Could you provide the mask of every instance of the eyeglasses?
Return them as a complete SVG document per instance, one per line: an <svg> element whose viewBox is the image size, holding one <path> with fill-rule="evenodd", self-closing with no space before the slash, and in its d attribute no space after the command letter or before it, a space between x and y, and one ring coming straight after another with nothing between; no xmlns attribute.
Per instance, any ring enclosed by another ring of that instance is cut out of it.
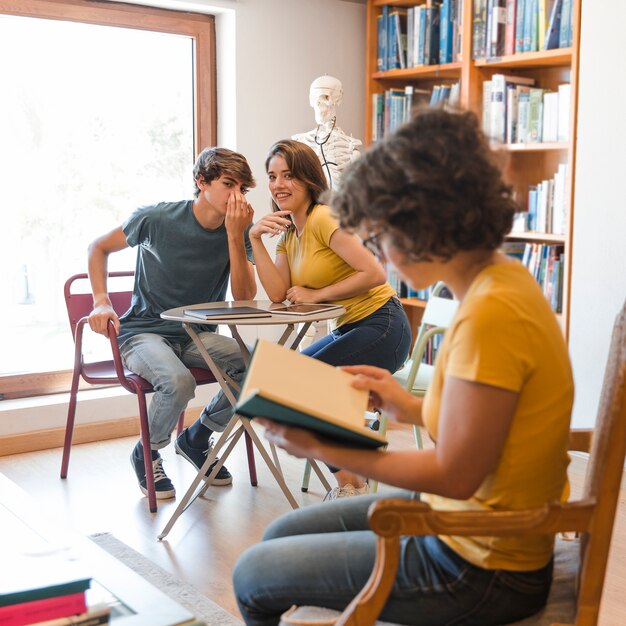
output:
<svg viewBox="0 0 626 626"><path fill-rule="evenodd" d="M381 238L385 231L381 231L366 238L362 241L362 245L366 248L380 261L385 261L385 256L382 250L381 243Z"/></svg>

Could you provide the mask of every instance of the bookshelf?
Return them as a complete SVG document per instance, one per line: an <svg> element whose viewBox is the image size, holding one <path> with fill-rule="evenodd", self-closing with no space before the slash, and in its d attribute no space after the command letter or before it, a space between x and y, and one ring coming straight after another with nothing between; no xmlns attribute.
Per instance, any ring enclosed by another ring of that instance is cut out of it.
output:
<svg viewBox="0 0 626 626"><path fill-rule="evenodd" d="M460 25L455 40L454 58L450 63L414 66L406 58L407 67L383 70L379 66L378 32L380 16L386 11L413 9L418 6L430 9L441 4L438 0L367 0L365 142L369 145L377 135L375 94L412 87L415 92L432 91L437 85L459 83L458 104L463 108L472 110L483 120L484 83L489 83L496 74L534 79L536 87L547 92L558 92L559 85L569 84L567 140L527 143L493 143L503 158L505 178L512 184L522 210L528 212L531 203L529 190L538 186L544 180L555 179L560 164L566 164L562 193L564 218L560 233L527 231L510 233L507 240L550 247L559 254L560 307L556 311L566 337L568 337L571 272L573 216L574 212L573 197L575 162L577 103L581 0L571 0L571 46L472 59L475 15L480 0L456 0ZM413 327L418 323L425 304L412 298L401 298ZM545 0L546 22L554 0ZM507 0L507 5L514 5L525 0ZM487 8L491 0L483 0Z"/></svg>

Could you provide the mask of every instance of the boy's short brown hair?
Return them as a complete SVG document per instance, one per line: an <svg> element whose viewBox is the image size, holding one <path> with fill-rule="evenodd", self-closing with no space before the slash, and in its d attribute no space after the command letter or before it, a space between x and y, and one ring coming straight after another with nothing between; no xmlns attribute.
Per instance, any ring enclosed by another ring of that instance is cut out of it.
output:
<svg viewBox="0 0 626 626"><path fill-rule="evenodd" d="M200 190L197 184L197 179L202 179L204 182L209 183L223 175L227 175L231 176L241 184L242 192L245 193L251 188L255 187L256 183L246 158L242 155L226 148L210 147L203 150L197 158L193 168L194 188L194 196L198 197Z"/></svg>

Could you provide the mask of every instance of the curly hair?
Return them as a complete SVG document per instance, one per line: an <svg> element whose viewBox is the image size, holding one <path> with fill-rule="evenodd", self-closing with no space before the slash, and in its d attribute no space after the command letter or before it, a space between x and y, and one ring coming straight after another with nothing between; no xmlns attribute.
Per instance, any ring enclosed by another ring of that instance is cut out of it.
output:
<svg viewBox="0 0 626 626"><path fill-rule="evenodd" d="M352 228L365 225L370 229L387 232L394 247L410 261L448 260L461 251L498 248L511 228L514 212L519 210L513 198L512 187L504 182L501 171L474 114L431 108L417 111L412 120L369 150L345 170L339 190L331 197L331 204L343 227Z"/></svg>
<svg viewBox="0 0 626 626"><path fill-rule="evenodd" d="M277 142L271 147L266 158L265 165L266 172L269 172L269 163L274 156L279 155L283 157L293 177L304 185L312 200L312 204L307 211L307 215L311 212L316 203L323 202L323 194L328 191L328 184L318 157L313 149L301 142L289 139L285 139ZM272 198L272 211L280 210Z"/></svg>
<svg viewBox="0 0 626 626"><path fill-rule="evenodd" d="M200 190L197 184L197 179L202 179L207 184L223 175L229 175L240 183L242 188L242 192L245 193L251 188L255 187L256 183L246 158L241 154L225 148L210 147L204 149L197 158L193 168L194 188L194 197L199 197Z"/></svg>

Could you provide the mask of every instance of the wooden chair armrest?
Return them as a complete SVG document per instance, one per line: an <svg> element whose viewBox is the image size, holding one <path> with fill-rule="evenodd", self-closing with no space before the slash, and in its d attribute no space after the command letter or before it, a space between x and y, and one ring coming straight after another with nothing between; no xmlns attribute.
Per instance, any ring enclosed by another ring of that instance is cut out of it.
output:
<svg viewBox="0 0 626 626"><path fill-rule="evenodd" d="M376 561L368 582L341 615L335 626L359 626L373 623L381 613L394 583L399 561L400 537L407 535L480 535L491 536L541 534L555 533L561 531L584 531L589 529L595 501L590 499L564 503L555 502L538 508L520 511L435 511L427 504L419 501L400 499L383 499L375 502L370 506L368 515L370 527L378 535Z"/></svg>
<svg viewBox="0 0 626 626"><path fill-rule="evenodd" d="M572 451L590 452L592 443L593 429L571 429L569 435L569 440L568 449Z"/></svg>
<svg viewBox="0 0 626 626"><path fill-rule="evenodd" d="M372 504L368 513L370 528L380 536L385 537L412 535L492 535L501 536L555 533L561 531L588 531L595 500L591 499L568 502L554 502L538 508L518 511L435 511L427 504L422 502L402 499L382 499Z"/></svg>

